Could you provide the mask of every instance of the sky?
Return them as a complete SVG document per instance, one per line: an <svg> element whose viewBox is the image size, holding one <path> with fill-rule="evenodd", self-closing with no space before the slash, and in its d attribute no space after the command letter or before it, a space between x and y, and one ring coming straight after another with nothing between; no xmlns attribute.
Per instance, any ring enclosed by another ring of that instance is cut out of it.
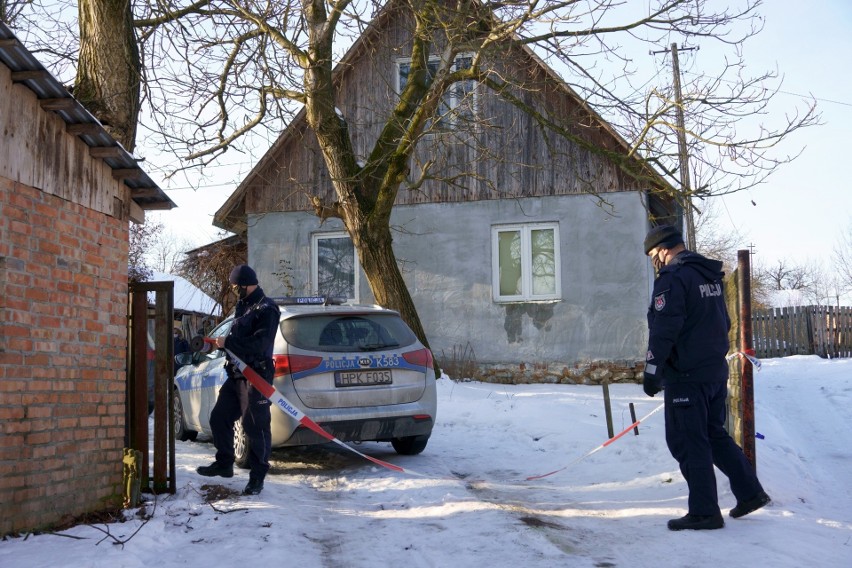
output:
<svg viewBox="0 0 852 568"><path fill-rule="evenodd" d="M754 75L776 70L783 79L777 99L779 111L790 112L804 108L803 100L816 99L823 124L795 133L783 147L785 154L803 153L792 163L784 166L763 185L755 189L720 198L713 207L713 216L721 231L740 234L742 248L753 247L755 263L770 265L782 258L797 264L828 264L843 231L852 228L852 192L845 187L846 138L852 130L852 75L848 58L852 50L852 4L845 0L817 0L808 4L805 11L796 0L769 0L759 10L765 17L765 30L745 45L745 58ZM159 180L155 170L152 175L179 207L169 212L150 215L165 224L168 230L197 246L217 239L218 230L212 226L212 217L274 140L257 142L258 151L252 155L228 153L209 170L210 178L204 188L192 190L185 179ZM719 66L713 51L705 44L702 50L681 54L681 68L686 73Z"/></svg>
<svg viewBox="0 0 852 568"><path fill-rule="evenodd" d="M784 80L777 98L793 106L804 98L814 97L823 124L795 133L790 140L790 154L802 149L802 154L790 164L784 166L763 186L757 189L721 198L723 207L717 209L728 225L743 232L745 246L754 245L757 260L770 262L786 257L800 263L827 260L844 230L852 230L852 196L844 173L846 140L852 128L852 67L848 58L852 50L852 36L847 32L852 26L852 3L845 0L817 0L806 5L792 0L770 0L760 9L766 16L765 30L746 46L745 57L756 69L777 69Z"/></svg>
<svg viewBox="0 0 852 568"><path fill-rule="evenodd" d="M727 523L722 530L671 532L665 521L686 514L687 486L666 447L660 397L647 398L638 384L610 385L614 434L627 433L608 444L602 388L594 385L496 385L441 377L438 381L438 417L428 447L419 456L397 456L387 443L362 443L353 448L408 470L404 473L383 468L337 445L275 450L262 494L250 497L239 495L249 476L242 469L229 479L200 477L194 468L212 462L214 450L210 441L176 442L176 495L145 496L144 507L125 511L126 522L76 526L55 534L25 535L0 541L0 566L7 568L69 568L206 567L242 564L312 568L425 567L487 566L491 568L538 567L755 567L852 566L852 446L847 438L852 417L852 359L823 360L814 355L764 360L754 375L757 472L773 502L756 512L736 520L726 515L735 502L725 477L717 471L720 504ZM631 429L630 402L640 420L638 437Z"/></svg>

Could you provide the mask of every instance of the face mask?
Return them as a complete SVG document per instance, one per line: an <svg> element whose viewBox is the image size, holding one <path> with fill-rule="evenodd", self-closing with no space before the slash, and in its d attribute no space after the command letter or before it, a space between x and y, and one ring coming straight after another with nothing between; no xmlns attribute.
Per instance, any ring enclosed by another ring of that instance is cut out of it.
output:
<svg viewBox="0 0 852 568"><path fill-rule="evenodd" d="M235 285L232 286L232 291L237 295L240 300L245 299L248 294L247 291L247 287L246 287Z"/></svg>

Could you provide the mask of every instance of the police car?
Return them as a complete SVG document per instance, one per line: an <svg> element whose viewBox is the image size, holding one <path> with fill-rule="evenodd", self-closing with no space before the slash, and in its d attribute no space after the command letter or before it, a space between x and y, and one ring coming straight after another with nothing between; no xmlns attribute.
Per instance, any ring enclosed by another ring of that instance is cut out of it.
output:
<svg viewBox="0 0 852 568"><path fill-rule="evenodd" d="M396 312L376 306L348 305L337 299L300 298L273 298L281 309L280 323L274 346L273 357L275 366L274 387L286 398L330 434L344 442L389 441L398 453L408 455L420 454L426 446L435 422L437 403L435 376L432 354L424 346ZM195 440L199 432L212 437L209 418L220 388L226 379L224 349L215 349L210 352L181 353L175 357L182 366L175 375L173 401L176 439ZM329 440L306 428L277 408L272 408L272 447L323 444ZM246 467L248 459L248 444L238 420L235 426L235 449L237 466ZM214 338L228 334L234 318L227 318L207 336Z"/></svg>

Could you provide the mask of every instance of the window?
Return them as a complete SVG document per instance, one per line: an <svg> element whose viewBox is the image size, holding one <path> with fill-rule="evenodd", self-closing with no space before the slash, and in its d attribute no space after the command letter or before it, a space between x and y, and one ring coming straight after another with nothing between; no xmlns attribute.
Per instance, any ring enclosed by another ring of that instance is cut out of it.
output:
<svg viewBox="0 0 852 568"><path fill-rule="evenodd" d="M353 244L349 236L344 232L317 234L312 236L312 280L315 294L327 296L342 297L355 302L359 301L359 265Z"/></svg>
<svg viewBox="0 0 852 568"><path fill-rule="evenodd" d="M365 314L353 316L347 314L323 313L313 313L288 318L281 322L282 335L290 345L313 351L340 352L377 351L407 347L414 344L418 339L398 315L386 313Z"/></svg>
<svg viewBox="0 0 852 568"><path fill-rule="evenodd" d="M474 117L476 85L475 81L462 81L452 85L445 94L437 110L437 119L433 122L440 129L451 129L462 122L472 121ZM398 60L398 93L401 93L407 83L411 65L411 59ZM454 62L452 71L471 68L472 60L472 55L459 55ZM434 77L437 72L440 62L438 57L432 57L427 64L430 77Z"/></svg>
<svg viewBox="0 0 852 568"><path fill-rule="evenodd" d="M558 224L554 223L539 224L507 225L492 228L493 296L497 302L515 301L526 301L559 299L561 295L560 258L559 251Z"/></svg>

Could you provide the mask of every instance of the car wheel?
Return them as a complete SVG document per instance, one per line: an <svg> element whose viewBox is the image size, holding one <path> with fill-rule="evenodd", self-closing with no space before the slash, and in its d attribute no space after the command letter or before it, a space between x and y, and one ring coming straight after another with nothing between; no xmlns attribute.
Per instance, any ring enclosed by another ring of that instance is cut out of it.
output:
<svg viewBox="0 0 852 568"><path fill-rule="evenodd" d="M178 389L176 387L173 391L173 414L175 438L181 441L193 441L197 438L198 432L187 428L184 417L183 409Z"/></svg>
<svg viewBox="0 0 852 568"><path fill-rule="evenodd" d="M235 465L246 470L249 466L249 445L248 438L243 428L241 420L236 420L234 427L234 443Z"/></svg>
<svg viewBox="0 0 852 568"><path fill-rule="evenodd" d="M421 453L425 448L429 439L429 435L424 436L413 436L398 438L393 438L391 441L392 446L396 452L402 455L415 455Z"/></svg>

